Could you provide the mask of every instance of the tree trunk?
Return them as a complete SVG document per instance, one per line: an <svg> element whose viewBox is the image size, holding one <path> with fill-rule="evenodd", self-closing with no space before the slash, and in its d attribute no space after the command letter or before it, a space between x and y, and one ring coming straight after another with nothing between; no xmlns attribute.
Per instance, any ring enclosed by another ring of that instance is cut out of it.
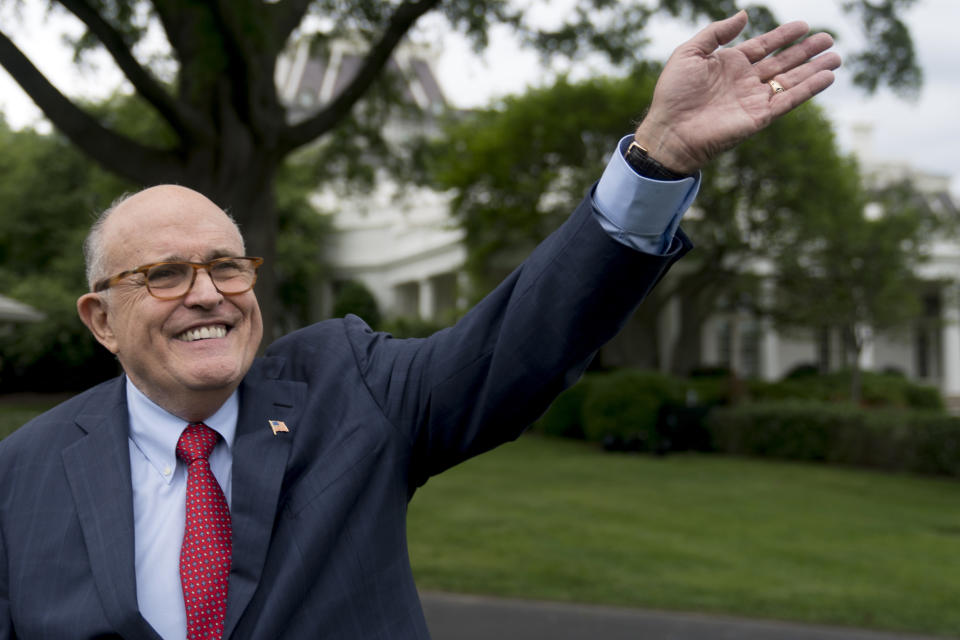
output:
<svg viewBox="0 0 960 640"><path fill-rule="evenodd" d="M857 357L851 371L851 381L850 394L852 403L858 406L861 404L862 396L862 374L859 363L859 350L856 354Z"/></svg>
<svg viewBox="0 0 960 640"><path fill-rule="evenodd" d="M231 215L238 225L245 240L247 254L264 258L264 264L258 272L256 291L263 318L264 338L262 349L279 337L276 333L276 311L279 307L276 271L276 238L278 225L275 192L275 179L277 167L253 161L244 173L244 178L219 185L206 193L220 206Z"/></svg>
<svg viewBox="0 0 960 640"><path fill-rule="evenodd" d="M856 325L850 327L849 332L851 339L850 341L853 347L853 360L851 370L851 385L850 390L851 402L855 405L860 406L862 399L862 382L861 357L864 347L868 340Z"/></svg>
<svg viewBox="0 0 960 640"><path fill-rule="evenodd" d="M654 370L661 370L660 351L660 315L663 305L663 298L654 290L629 319L622 329L608 344L603 347L591 364L592 369L627 367L635 367Z"/></svg>
<svg viewBox="0 0 960 640"><path fill-rule="evenodd" d="M706 314L704 308L712 305L704 305L701 291L687 291L680 295L680 323L676 341L673 346L670 368L675 375L686 376L703 363L702 344L702 329Z"/></svg>

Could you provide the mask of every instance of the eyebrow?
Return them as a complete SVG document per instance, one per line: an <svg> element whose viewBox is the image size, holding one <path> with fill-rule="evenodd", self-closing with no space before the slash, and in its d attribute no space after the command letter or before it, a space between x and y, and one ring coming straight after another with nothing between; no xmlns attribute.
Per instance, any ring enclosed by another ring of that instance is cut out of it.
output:
<svg viewBox="0 0 960 640"><path fill-rule="evenodd" d="M240 257L240 255L232 251L222 250L215 250L206 254L201 260L205 262L226 257ZM178 254L174 254L157 260L160 262L194 262Z"/></svg>

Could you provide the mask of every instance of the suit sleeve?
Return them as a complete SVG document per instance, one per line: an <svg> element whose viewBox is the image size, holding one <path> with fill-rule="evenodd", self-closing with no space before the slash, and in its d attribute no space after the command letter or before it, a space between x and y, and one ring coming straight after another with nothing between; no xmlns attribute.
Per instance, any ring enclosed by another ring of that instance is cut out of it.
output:
<svg viewBox="0 0 960 640"><path fill-rule="evenodd" d="M641 301L673 263L691 247L683 232L679 232L666 255L656 256L635 251L612 239L597 223L589 196L561 228L545 240L517 270L454 326L424 340L395 340L369 331L357 318L346 329L367 386L391 423L407 437L412 445L409 482L411 491L429 477L461 461L516 437L547 408L555 396L578 379L597 350L617 333Z"/></svg>
<svg viewBox="0 0 960 640"><path fill-rule="evenodd" d="M13 631L9 599L9 574L6 548L4 542L2 528L0 528L0 640L14 640L15 636Z"/></svg>

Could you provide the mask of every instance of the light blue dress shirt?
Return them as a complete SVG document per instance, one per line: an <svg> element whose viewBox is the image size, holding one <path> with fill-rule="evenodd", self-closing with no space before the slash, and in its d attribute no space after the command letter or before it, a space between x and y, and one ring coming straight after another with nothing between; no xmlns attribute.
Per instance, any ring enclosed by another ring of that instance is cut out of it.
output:
<svg viewBox="0 0 960 640"><path fill-rule="evenodd" d="M137 389L128 378L126 388L130 427L129 445L133 494L137 599L141 614L165 640L186 640L186 614L179 574L179 558L184 528L187 473L185 465L176 458L176 445L187 423L158 406ZM232 452L239 408L238 395L236 391L219 410L203 422L222 435L209 458L211 469L224 492L228 506L231 502Z"/></svg>
<svg viewBox="0 0 960 640"><path fill-rule="evenodd" d="M662 255L669 249L683 214L693 202L701 182L700 174L677 181L660 181L638 175L627 163L624 156L634 135L622 137L618 146L618 153L613 153L593 195L594 207L601 225L613 238L638 250L648 253Z"/></svg>
<svg viewBox="0 0 960 640"><path fill-rule="evenodd" d="M185 519L186 466L176 459L176 446L186 423L155 404L133 385L128 377L126 387L130 424L129 445L133 491L137 598L141 614L165 640L184 640L186 636L186 616L179 574L179 559ZM670 246L683 214L693 201L700 184L700 175L677 181L660 181L638 176L623 158L632 135L622 139L593 193L594 207L599 223L616 240L640 251L663 255ZM203 422L223 436L209 458L211 468L225 494L227 502L231 505L232 453L239 407L236 391L219 410Z"/></svg>

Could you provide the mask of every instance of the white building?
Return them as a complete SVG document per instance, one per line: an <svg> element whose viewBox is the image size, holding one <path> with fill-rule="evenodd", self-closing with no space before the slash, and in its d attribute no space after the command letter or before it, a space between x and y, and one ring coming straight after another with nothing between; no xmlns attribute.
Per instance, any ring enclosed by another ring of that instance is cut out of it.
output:
<svg viewBox="0 0 960 640"><path fill-rule="evenodd" d="M448 197L433 190L399 185L383 176L373 191L362 195L346 196L333 190L321 191L314 198L314 204L321 210L335 212L333 220L334 229L327 254L334 273L332 282L326 284L324 308L329 311L338 284L352 279L363 283L373 294L382 313L388 316L418 317L429 320L443 317L462 302L458 294L463 265L466 258L462 230L453 224L449 216ZM278 85L294 120L332 100L359 68L361 57L349 42L337 42L332 45L328 61L309 57L307 46L301 46L293 57L279 66ZM387 131L397 140L411 134L429 133L431 115L446 112L446 101L428 63L430 52L409 46L396 51L387 69L401 78L406 98L429 117L411 122L392 122Z"/></svg>

